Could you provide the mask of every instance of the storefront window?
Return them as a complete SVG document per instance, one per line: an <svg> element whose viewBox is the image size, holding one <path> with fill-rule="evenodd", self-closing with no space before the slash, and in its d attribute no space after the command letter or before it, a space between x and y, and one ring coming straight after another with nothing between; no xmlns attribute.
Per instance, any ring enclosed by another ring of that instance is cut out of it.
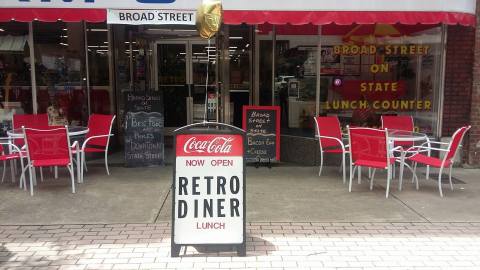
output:
<svg viewBox="0 0 480 270"><path fill-rule="evenodd" d="M312 118L318 111L319 115L337 115L344 126L349 125L375 127L381 127L381 115L412 115L416 131L437 136L438 114L440 103L441 72L442 62L442 26L422 25L350 25L340 26L331 24L320 27L322 33L319 37L319 27L312 25L281 25L274 28L270 25L259 25L257 33L259 58L259 68L258 72L260 105L279 105L281 109L281 118L282 134L305 136L312 136L314 131ZM275 61L273 102L270 97L271 87L272 61ZM274 58L271 52L271 43L275 43ZM319 40L321 44L320 53L317 49ZM319 71L317 64L319 59L321 63Z"/></svg>
<svg viewBox="0 0 480 270"><path fill-rule="evenodd" d="M380 118L382 114L395 115L413 115L416 130L431 135L436 135L439 89L440 85L441 49L441 27L420 25L411 26L401 25L354 25L349 28L335 28L335 26L327 26L323 28L321 55L321 89L323 96L321 114L338 115L344 124L359 126L381 127Z"/></svg>
<svg viewBox="0 0 480 270"><path fill-rule="evenodd" d="M90 92L90 107L91 113L110 114L114 112L113 92L110 86L109 72L109 56L108 52L109 48L108 43L108 31L106 23L87 23L86 25L88 49Z"/></svg>
<svg viewBox="0 0 480 270"><path fill-rule="evenodd" d="M85 55L84 30L83 23L65 23L61 22L51 23L35 22L33 26L34 32L35 56L37 91L38 113L48 113L51 125L62 125L66 124L75 125L86 125L88 117L86 86Z"/></svg>
<svg viewBox="0 0 480 270"><path fill-rule="evenodd" d="M140 40L138 37L138 27L129 25L112 25L113 37L114 68L115 76L115 85L117 96L117 103L119 118L119 123L124 123L125 110L125 102L124 97L126 92L133 91L144 91L149 89L146 80L147 76L146 55L151 53L143 48L146 46L145 41L140 44Z"/></svg>
<svg viewBox="0 0 480 270"><path fill-rule="evenodd" d="M259 96L259 105L272 105L272 75L273 69L272 65L273 61L273 36L272 25L267 29L263 29L260 25L257 30L258 46L258 70L257 72L259 80L258 82Z"/></svg>
<svg viewBox="0 0 480 270"><path fill-rule="evenodd" d="M250 75L251 67L251 62L250 58L251 56L252 42L250 37L252 29L248 25L234 26L233 25L229 27L229 35L230 77L230 101L233 106L231 109L233 110L233 124L236 126L241 127L242 123L242 107L249 104L250 97L251 81Z"/></svg>
<svg viewBox="0 0 480 270"><path fill-rule="evenodd" d="M11 125L12 114L17 114L32 113L32 95L30 73L30 55L28 41L28 37L29 31L27 23L11 22L0 24L0 136L3 136L5 131L9 129Z"/></svg>
<svg viewBox="0 0 480 270"><path fill-rule="evenodd" d="M312 137L314 133L313 117L316 112L317 74L317 53L318 35L303 35L303 31L298 31L295 26L291 26L277 29L276 42L276 57L274 90L275 104L280 106L281 110L281 122L282 134Z"/></svg>

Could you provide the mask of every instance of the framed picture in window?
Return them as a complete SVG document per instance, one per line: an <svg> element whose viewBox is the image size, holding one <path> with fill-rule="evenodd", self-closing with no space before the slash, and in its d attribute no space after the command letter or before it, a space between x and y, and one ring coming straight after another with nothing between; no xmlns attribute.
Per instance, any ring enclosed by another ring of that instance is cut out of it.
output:
<svg viewBox="0 0 480 270"><path fill-rule="evenodd" d="M321 62L324 63L340 63L340 56L339 54L335 54L333 46L326 46L321 48Z"/></svg>
<svg viewBox="0 0 480 270"><path fill-rule="evenodd" d="M288 84L288 91L289 97L294 97L299 98L299 85L298 81L290 81Z"/></svg>

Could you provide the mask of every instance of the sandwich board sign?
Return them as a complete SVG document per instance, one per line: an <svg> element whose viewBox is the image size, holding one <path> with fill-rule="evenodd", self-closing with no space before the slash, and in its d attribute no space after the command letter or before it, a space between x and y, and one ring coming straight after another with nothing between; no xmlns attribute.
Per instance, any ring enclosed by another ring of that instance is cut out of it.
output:
<svg viewBox="0 0 480 270"><path fill-rule="evenodd" d="M246 256L245 197L245 131L229 125L218 123L198 123L181 128L175 131L174 143L175 155L172 191L172 214L171 257L178 257L181 246L226 245L234 247L240 256Z"/></svg>

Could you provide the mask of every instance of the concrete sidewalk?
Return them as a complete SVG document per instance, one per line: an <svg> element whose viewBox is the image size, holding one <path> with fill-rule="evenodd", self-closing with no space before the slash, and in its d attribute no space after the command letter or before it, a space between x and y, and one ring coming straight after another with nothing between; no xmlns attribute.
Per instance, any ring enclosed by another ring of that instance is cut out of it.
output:
<svg viewBox="0 0 480 270"><path fill-rule="evenodd" d="M343 183L337 167L325 167L323 176L318 177L318 167L302 167L283 164L271 169L247 167L247 221L252 222L480 222L480 209L479 205L480 191L479 170L455 169L454 176L465 183L455 184L455 191L450 191L448 185L444 185L445 198L438 196L437 181L420 179L420 190L416 190L410 181L411 175L406 172L403 191L399 192L397 188L398 181L394 180L390 198L385 199L385 176L377 172L374 190L370 191L366 180L359 185L355 181L351 194ZM45 182L40 182L33 197L10 182L8 175L5 183L0 185L0 224L20 225L25 224L98 224L121 223L150 223L170 221L171 207L171 197L169 196L172 174L172 166L153 168L126 168L113 164L110 177L106 175L102 165L90 165L84 184L77 184L77 194L70 193L70 184L65 172L61 171L60 178L56 180L47 171Z"/></svg>
<svg viewBox="0 0 480 270"><path fill-rule="evenodd" d="M249 223L247 231L247 257L237 257L236 253L197 249L193 247L182 248L180 258L170 258L170 225L162 222L157 224L60 225L38 226L0 226L0 269L128 269L292 269L365 270L369 269L424 270L480 269L480 223L311 223L307 222L293 223Z"/></svg>
<svg viewBox="0 0 480 270"><path fill-rule="evenodd" d="M247 167L247 257L238 257L231 251L191 247L183 248L179 258L170 258L170 228L171 198L169 194L173 167L145 168L126 168L113 164L110 176L106 176L102 165L90 165L84 184L77 185L77 194L71 194L67 175L63 170L56 181L49 172L45 173L46 179L37 186L33 197L8 180L0 186L0 270L15 269L197 269L362 269L425 270L480 269L480 219L478 170L455 169L454 176L464 183L456 183L453 192L444 184L445 198L439 196L436 181L421 178L420 190L416 191L407 172L403 191L399 192L397 188L398 181L394 181L390 198L385 198L385 175L377 174L373 192L369 190L367 180L360 184L354 183L353 192L349 193L336 167L325 168L323 177L318 177L318 167L303 167L284 164L271 169Z"/></svg>

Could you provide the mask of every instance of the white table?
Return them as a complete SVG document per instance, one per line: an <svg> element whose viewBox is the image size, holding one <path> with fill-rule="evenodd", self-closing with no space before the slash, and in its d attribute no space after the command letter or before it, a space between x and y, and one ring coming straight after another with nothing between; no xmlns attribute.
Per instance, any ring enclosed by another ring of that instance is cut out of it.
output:
<svg viewBox="0 0 480 270"><path fill-rule="evenodd" d="M69 137L81 136L87 134L89 130L88 127L78 126L68 126L68 133ZM22 129L20 128L19 128L7 131L7 134L10 138L15 139L20 139L24 138L24 134ZM58 126L59 129L62 126Z"/></svg>
<svg viewBox="0 0 480 270"><path fill-rule="evenodd" d="M88 127L78 126L67 126L68 132L68 134L71 139L78 136L82 136L88 133L89 130ZM7 131L7 133L8 137L13 140L16 139L24 139L24 134L22 128L16 128L18 129L14 129ZM14 175L15 173L14 168L15 168L14 164L14 160L12 160L11 163L10 168L11 166L12 179L14 179ZM58 174L57 167L55 167L55 178L58 178ZM58 128L62 128L62 126L58 126Z"/></svg>
<svg viewBox="0 0 480 270"><path fill-rule="evenodd" d="M412 147L418 142L426 142L430 149L430 139L426 134L417 132L409 131L389 129L388 132L388 139L392 150L395 142L412 142ZM401 152L401 161L400 174L403 175L403 166L407 166L413 171L408 164L405 164L405 157L408 152ZM426 171L426 178L429 179L429 166L427 166ZM400 181L399 186L399 190L403 189L402 188L402 181ZM427 151L428 156L430 156L430 150ZM418 190L418 185L417 188Z"/></svg>

